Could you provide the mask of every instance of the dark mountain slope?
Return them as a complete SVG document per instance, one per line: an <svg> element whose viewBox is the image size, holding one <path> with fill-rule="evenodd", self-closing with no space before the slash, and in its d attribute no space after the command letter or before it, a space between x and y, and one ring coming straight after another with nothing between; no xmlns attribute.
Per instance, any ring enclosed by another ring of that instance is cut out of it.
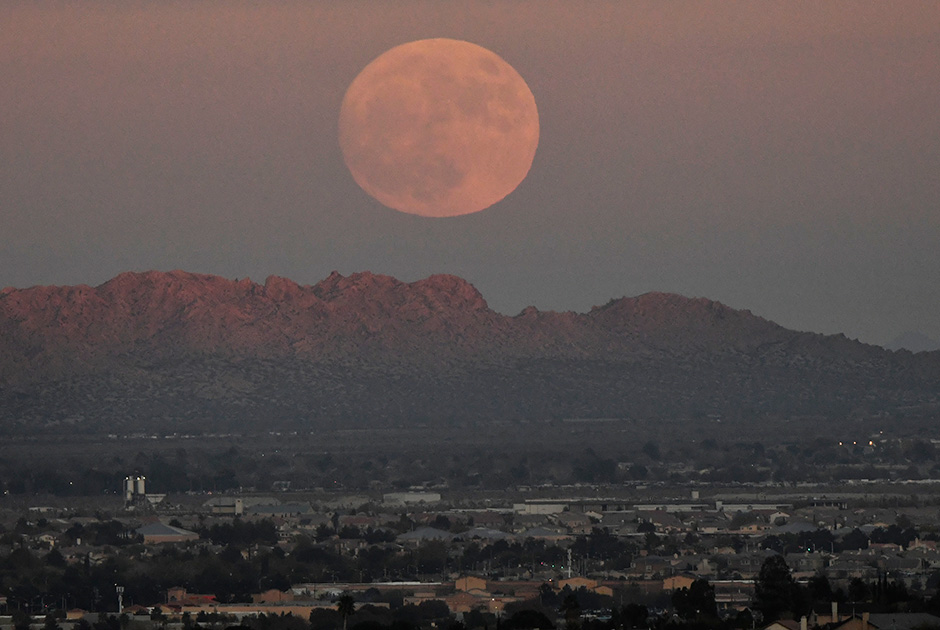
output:
<svg viewBox="0 0 940 630"><path fill-rule="evenodd" d="M531 307L513 318L491 311L477 290L459 277L440 275L411 283L369 273L331 276L311 287L273 276L264 285L176 271L123 274L98 287L38 287L0 291L0 427L13 432L71 429L90 432L246 430L314 427L321 423L473 422L574 417L689 418L720 417L744 422L816 415L835 421L852 417L924 418L936 413L940 392L940 353L891 352L844 338L791 331L751 314L705 299L658 293L614 300L585 314L541 312Z"/></svg>

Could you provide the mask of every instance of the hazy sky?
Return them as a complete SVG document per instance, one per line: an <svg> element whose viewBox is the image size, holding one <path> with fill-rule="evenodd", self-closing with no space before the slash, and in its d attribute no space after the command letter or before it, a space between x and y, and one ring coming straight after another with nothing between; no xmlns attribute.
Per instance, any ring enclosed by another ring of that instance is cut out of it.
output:
<svg viewBox="0 0 940 630"><path fill-rule="evenodd" d="M657 290L716 299L797 329L834 333L882 344L905 330L940 336L940 2L632 1L343 2L54 2L5 0L0 6L0 286L100 283L125 270L174 269L264 280L270 273L312 284L330 273L369 270L409 281L444 271L472 281L496 310L513 315L525 307L582 311L615 297ZM345 167L337 142L337 116L345 88L369 61L396 44L434 36L468 40L499 53L527 80L538 104L542 136L529 177L509 197L484 212L450 219L428 219L387 210L359 189Z"/></svg>

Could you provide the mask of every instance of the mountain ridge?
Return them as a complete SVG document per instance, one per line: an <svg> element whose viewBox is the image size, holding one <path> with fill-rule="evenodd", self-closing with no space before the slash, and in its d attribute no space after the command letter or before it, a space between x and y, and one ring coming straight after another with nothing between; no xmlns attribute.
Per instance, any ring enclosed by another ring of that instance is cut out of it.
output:
<svg viewBox="0 0 940 630"><path fill-rule="evenodd" d="M586 353L602 351L605 346L622 350L638 343L715 343L701 334L723 329L722 343L742 342L748 338L798 334L745 311L739 311L711 300L657 292L614 299L585 313L541 311L530 306L513 317L492 311L481 294L470 283L456 276L439 274L407 284L390 276L361 272L346 277L336 272L314 285L301 285L285 278L270 276L262 283L179 271L125 272L95 287L84 285L4 290L0 295L0 324L16 338L30 337L53 353L72 347L126 349L145 342L182 343L199 350L272 353L330 351L327 339L358 340L368 347L370 338L390 348L419 342L415 335L424 335L424 343L457 344L467 350L487 350L491 344L513 344L528 353L558 342ZM735 326L733 340L727 328Z"/></svg>
<svg viewBox="0 0 940 630"><path fill-rule="evenodd" d="M705 412L734 417L821 413L830 415L932 413L940 403L940 353L894 352L838 336L793 331L751 313L710 300L657 292L613 299L584 313L543 311L530 307L513 316L493 312L478 289L457 276L439 274L409 283L367 271L344 276L336 272L312 286L271 275L262 282L178 271L125 272L97 286L6 288L0 294L0 427L23 427L79 416L79 425L100 429L135 418L150 427L170 422L240 423L250 413L313 423L325 418L388 421L431 417L477 419L569 416L694 415Z"/></svg>

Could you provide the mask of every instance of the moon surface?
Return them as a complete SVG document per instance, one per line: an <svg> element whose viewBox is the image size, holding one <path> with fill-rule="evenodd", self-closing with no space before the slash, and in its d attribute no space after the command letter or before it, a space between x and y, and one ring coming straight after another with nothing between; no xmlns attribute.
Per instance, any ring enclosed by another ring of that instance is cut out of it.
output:
<svg viewBox="0 0 940 630"><path fill-rule="evenodd" d="M539 137L539 116L532 92L517 71L495 53L472 43L449 39L430 39L411 42L392 48L369 63L349 86L343 100L339 120L339 141L346 165L361 188L383 205L403 212L429 217L449 217L481 211L503 199L526 177L535 155Z"/></svg>

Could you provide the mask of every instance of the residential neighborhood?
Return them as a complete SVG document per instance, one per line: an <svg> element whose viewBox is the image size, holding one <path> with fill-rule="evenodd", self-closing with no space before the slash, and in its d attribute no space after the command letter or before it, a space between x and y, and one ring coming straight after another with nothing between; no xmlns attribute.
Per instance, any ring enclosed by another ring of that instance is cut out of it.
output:
<svg viewBox="0 0 940 630"><path fill-rule="evenodd" d="M856 496L703 494L696 490L683 497L641 502L613 496L558 496L511 500L497 496L466 498L421 489L381 494L234 493L149 496L132 487L116 511L90 513L75 507L28 506L24 512L5 508L0 547L2 628L98 626L114 615L121 624L249 624L273 617L290 618L330 629L341 626L338 599L349 596L355 604L348 622L386 625L405 620L413 626L462 624L466 628L488 628L534 610L554 626L621 628L700 622L706 617L727 627L824 628L902 628L897 615L920 614L911 627L940 626L940 618L925 615L938 611L940 505L924 499L915 504L880 505ZM766 589L775 565L785 585ZM641 621L624 621L624 610L646 611Z"/></svg>

